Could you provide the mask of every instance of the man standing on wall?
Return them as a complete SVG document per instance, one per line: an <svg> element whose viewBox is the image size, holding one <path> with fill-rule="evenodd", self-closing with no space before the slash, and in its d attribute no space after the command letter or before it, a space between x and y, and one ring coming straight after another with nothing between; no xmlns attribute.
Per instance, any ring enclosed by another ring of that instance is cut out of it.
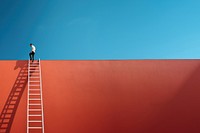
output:
<svg viewBox="0 0 200 133"><path fill-rule="evenodd" d="M34 57L36 49L34 45L32 43L30 44L31 50L30 54L29 52L30 59L33 63L34 59Z"/></svg>

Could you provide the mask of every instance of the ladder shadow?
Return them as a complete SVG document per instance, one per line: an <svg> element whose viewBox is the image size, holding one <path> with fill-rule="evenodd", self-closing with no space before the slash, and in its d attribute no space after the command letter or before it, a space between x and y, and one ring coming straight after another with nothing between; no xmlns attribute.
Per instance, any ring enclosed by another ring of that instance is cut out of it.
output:
<svg viewBox="0 0 200 133"><path fill-rule="evenodd" d="M16 65L14 69L15 70L19 68L20 70L14 84L9 94L5 104L0 115L0 133L9 133L11 129L12 125L17 109L20 102L20 100L24 91L28 80L27 71L27 67L28 63L25 61L16 61Z"/></svg>

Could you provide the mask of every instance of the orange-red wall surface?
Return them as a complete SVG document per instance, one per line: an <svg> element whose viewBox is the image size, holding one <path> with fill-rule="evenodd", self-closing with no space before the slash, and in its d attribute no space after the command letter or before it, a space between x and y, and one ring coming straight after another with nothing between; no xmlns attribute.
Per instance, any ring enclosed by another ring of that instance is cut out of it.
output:
<svg viewBox="0 0 200 133"><path fill-rule="evenodd" d="M200 60L131 60L129 61L41 61L42 69L43 93L45 121L45 132L48 133L200 133ZM0 61L0 112L1 112L21 69L27 67L27 61ZM26 133L26 107L27 87L25 87L14 117L10 132L13 133Z"/></svg>

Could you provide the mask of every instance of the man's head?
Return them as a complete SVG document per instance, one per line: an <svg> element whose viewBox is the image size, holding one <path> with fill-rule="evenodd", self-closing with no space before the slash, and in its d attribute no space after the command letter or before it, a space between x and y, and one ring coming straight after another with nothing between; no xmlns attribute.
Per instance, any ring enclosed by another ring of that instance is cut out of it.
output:
<svg viewBox="0 0 200 133"><path fill-rule="evenodd" d="M30 43L30 47L31 46L34 44Z"/></svg>

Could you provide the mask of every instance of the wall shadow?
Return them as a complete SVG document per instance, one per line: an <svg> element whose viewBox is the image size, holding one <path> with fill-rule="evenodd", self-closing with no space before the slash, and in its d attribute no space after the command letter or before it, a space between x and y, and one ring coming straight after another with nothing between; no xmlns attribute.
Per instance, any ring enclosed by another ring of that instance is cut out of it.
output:
<svg viewBox="0 0 200 133"><path fill-rule="evenodd" d="M9 133L11 129L12 125L17 109L20 102L20 100L24 91L28 80L28 74L27 76L28 69L27 71L28 62L24 61L16 61L16 66L15 64L14 70L19 69L20 69L20 72L19 72L14 84L9 94L5 104L0 115L0 133Z"/></svg>

